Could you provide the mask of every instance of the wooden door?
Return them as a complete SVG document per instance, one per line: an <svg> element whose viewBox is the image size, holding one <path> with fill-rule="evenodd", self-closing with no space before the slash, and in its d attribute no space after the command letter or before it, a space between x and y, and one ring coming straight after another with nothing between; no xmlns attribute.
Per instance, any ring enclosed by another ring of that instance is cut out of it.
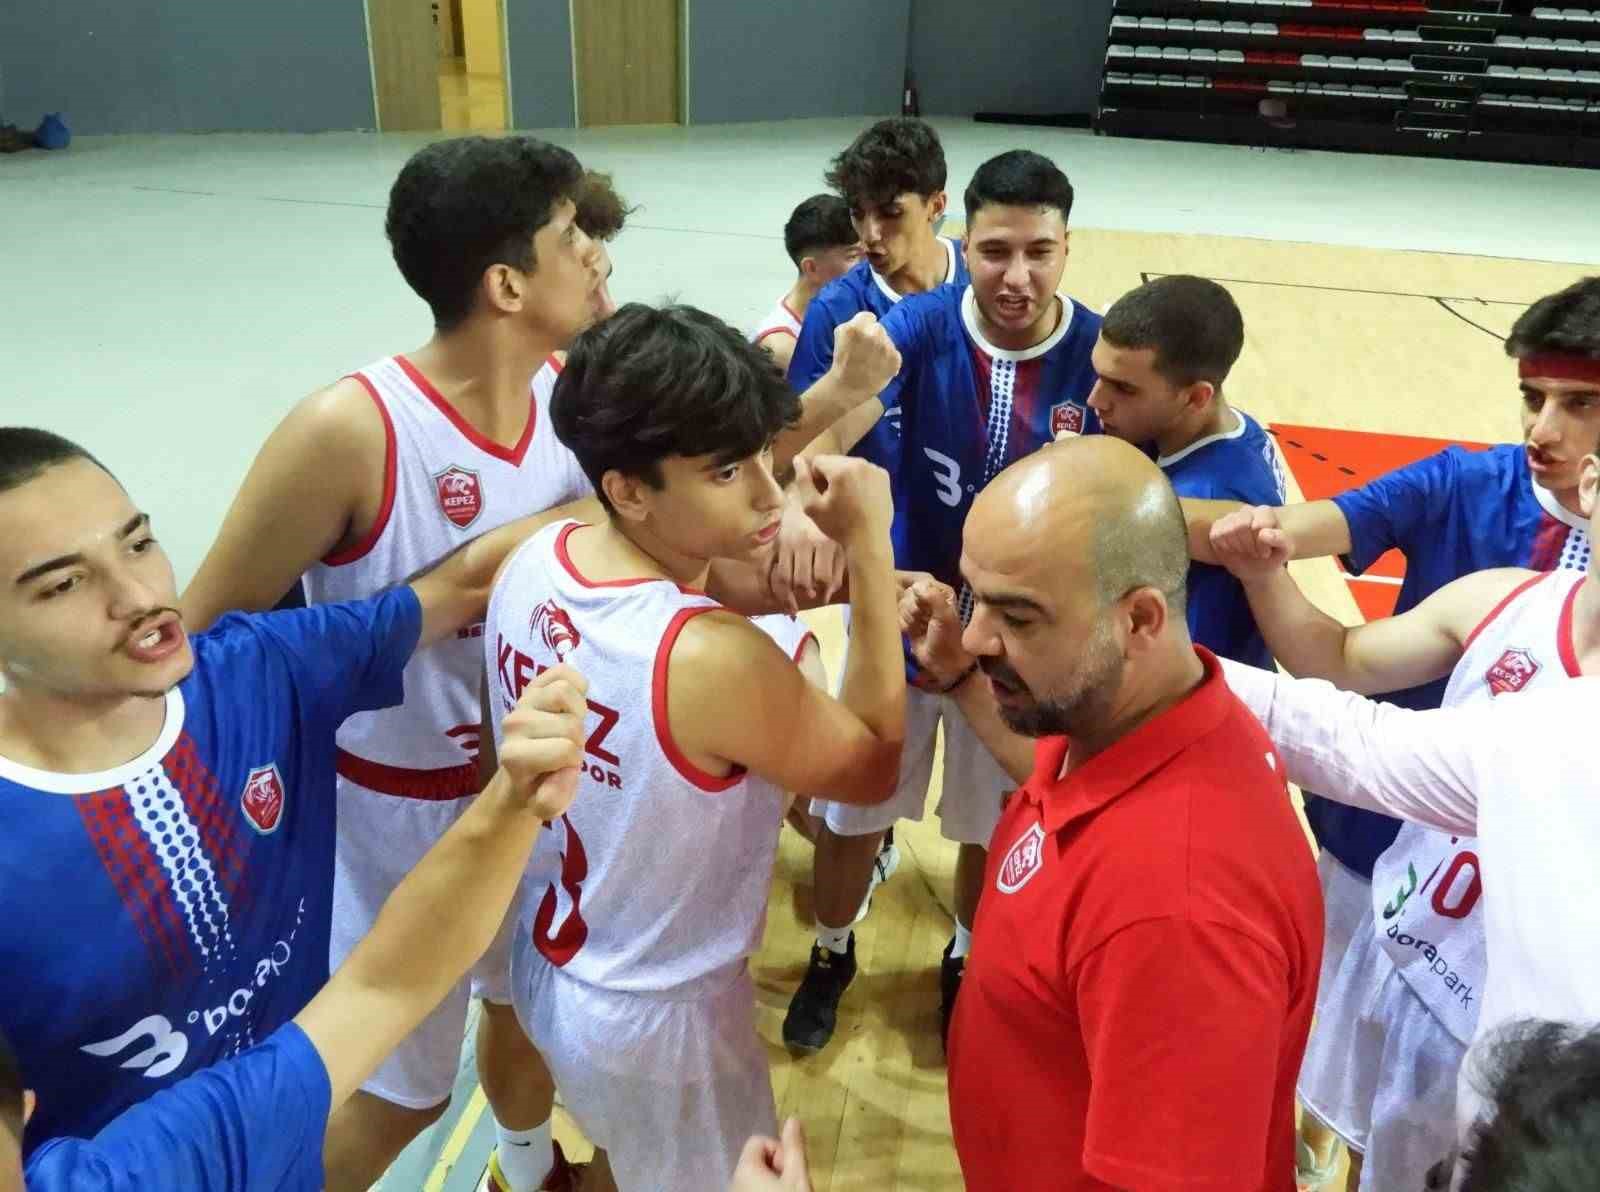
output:
<svg viewBox="0 0 1600 1192"><path fill-rule="evenodd" d="M681 119L680 28L680 0L578 0L573 7L579 126L678 123Z"/></svg>
<svg viewBox="0 0 1600 1192"><path fill-rule="evenodd" d="M428 0L368 0L369 39L376 90L378 128L383 131L430 131L441 129L439 41Z"/></svg>

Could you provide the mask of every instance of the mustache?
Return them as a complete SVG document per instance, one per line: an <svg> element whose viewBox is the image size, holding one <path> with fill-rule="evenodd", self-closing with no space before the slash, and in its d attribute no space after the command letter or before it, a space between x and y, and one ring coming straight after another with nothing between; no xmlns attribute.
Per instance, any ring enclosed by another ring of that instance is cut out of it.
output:
<svg viewBox="0 0 1600 1192"><path fill-rule="evenodd" d="M1001 659L988 655L978 658L978 666L986 676L997 680L1003 685L1020 690L1027 690L1027 686L1015 671Z"/></svg>
<svg viewBox="0 0 1600 1192"><path fill-rule="evenodd" d="M182 616L178 608L166 606L161 606L150 609L141 614L133 621L129 630L123 639L123 644L136 640L143 632L148 625L166 615L170 615L178 619L181 625Z"/></svg>

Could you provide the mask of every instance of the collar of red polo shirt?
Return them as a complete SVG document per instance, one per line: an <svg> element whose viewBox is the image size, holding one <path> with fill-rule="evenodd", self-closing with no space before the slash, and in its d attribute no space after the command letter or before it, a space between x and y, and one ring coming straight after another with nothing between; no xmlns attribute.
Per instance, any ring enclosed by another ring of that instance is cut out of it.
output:
<svg viewBox="0 0 1600 1192"><path fill-rule="evenodd" d="M1219 724L1228 711L1231 695L1216 658L1210 651L1198 645L1193 648L1205 667L1202 682L1180 701L1123 737L1066 777L1061 777L1071 740L1063 736L1042 738L1036 745L1034 772L1018 793L1041 808L1041 827L1053 834L1074 819L1095 814L1115 798L1143 782L1146 777Z"/></svg>

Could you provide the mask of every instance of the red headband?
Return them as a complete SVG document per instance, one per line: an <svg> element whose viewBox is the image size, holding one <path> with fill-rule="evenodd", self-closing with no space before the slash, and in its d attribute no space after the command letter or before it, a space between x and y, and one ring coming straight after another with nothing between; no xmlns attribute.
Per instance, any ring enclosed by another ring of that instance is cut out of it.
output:
<svg viewBox="0 0 1600 1192"><path fill-rule="evenodd" d="M1600 360L1569 353L1547 353L1519 359L1519 375L1522 379L1541 378L1589 382L1600 384Z"/></svg>

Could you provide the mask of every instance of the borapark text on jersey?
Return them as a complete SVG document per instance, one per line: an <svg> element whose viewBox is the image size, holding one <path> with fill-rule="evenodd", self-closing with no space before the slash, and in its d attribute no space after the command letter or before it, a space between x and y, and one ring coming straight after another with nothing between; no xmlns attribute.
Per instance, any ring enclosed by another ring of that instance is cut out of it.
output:
<svg viewBox="0 0 1600 1192"><path fill-rule="evenodd" d="M112 771L72 775L37 771L0 758L0 880L11 906L29 908L0 920L0 969L14 978L0 1006L0 1028L15 1047L40 1106L26 1133L29 1149L59 1134L91 1137L118 1113L171 1084L260 1042L300 1011L327 979L335 830L334 733L349 714L396 704L402 697L402 670L418 641L422 612L412 589L401 588L372 600L251 616L229 615L194 640L195 670L166 697L166 724L145 754Z"/></svg>
<svg viewBox="0 0 1600 1192"><path fill-rule="evenodd" d="M1402 614L1448 582L1476 571L1515 565L1541 571L1588 568L1591 546L1585 519L1563 508L1547 490L1533 483L1523 444L1502 444L1479 452L1455 446L1332 498L1349 524L1353 550L1340 560L1349 573L1359 575L1389 549L1398 548L1406 557L1406 572L1395 611ZM1394 840L1399 824L1393 819L1310 795L1306 801L1307 819L1320 845L1354 873L1370 878L1375 860ZM1447 685L1442 680L1382 696L1386 702L1421 709L1438 707Z"/></svg>

